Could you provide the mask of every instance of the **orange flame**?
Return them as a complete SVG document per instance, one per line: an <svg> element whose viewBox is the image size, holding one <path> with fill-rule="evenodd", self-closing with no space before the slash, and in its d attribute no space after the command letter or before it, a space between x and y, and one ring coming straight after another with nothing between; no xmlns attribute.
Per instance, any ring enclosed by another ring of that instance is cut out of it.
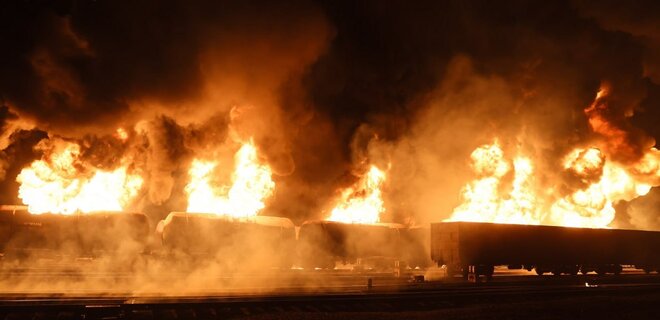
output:
<svg viewBox="0 0 660 320"><path fill-rule="evenodd" d="M462 191L462 196L465 201L455 209L450 220L455 221L477 221L503 223L530 224L539 224L541 219L536 197L532 187L533 168L531 160L525 157L518 157L513 160L513 171L514 177L512 187L508 193L501 193L502 178L511 171L511 164L504 156L502 150L497 141L491 145L481 146L474 151L471 156L473 168L480 178L468 184Z"/></svg>
<svg viewBox="0 0 660 320"><path fill-rule="evenodd" d="M122 141L126 141L127 140L129 136L127 131L123 128L119 127L121 128L117 128L115 132L114 137Z"/></svg>
<svg viewBox="0 0 660 320"><path fill-rule="evenodd" d="M19 196L28 207L28 211L34 214L49 213L65 214L69 215L79 212L86 213L94 211L120 211L133 200L142 186L143 180L140 176L127 173L127 166L123 166L113 171L106 171L87 167L84 174L79 168L86 166L79 161L80 147L74 143L65 143L61 151L52 153L44 159L35 161L28 167L24 168L16 179L20 183Z"/></svg>
<svg viewBox="0 0 660 320"><path fill-rule="evenodd" d="M608 151L610 156L615 156L619 159L633 160L641 156L640 150L637 150L631 140L631 133L623 128L620 123L615 123L618 121L612 121L612 115L608 105L608 97L610 93L610 89L607 84L602 84L594 100L591 105L584 109L585 114L589 125L592 131L605 138L602 144L604 150Z"/></svg>
<svg viewBox="0 0 660 320"><path fill-rule="evenodd" d="M252 141L242 146L235 156L236 166L232 176L232 186L213 186L211 180L213 171L218 164L218 161L203 161L195 158L189 171L191 180L185 189L188 194L188 212L202 212L235 217L247 217L256 216L260 210L264 208L264 200L274 193L275 184L271 177L272 173L269 166L258 163L257 150Z"/></svg>
<svg viewBox="0 0 660 320"><path fill-rule="evenodd" d="M583 149L575 149L565 157L563 169L578 178L585 186L563 197L559 196L553 191L559 189L554 184L543 189L539 188L533 179L533 167L530 158L519 156L511 160L506 159L499 143L478 147L472 154L473 168L479 177L464 187L461 195L464 201L453 212L450 221L470 221L523 224L547 224L577 227L606 227L614 220L615 212L613 204L622 200L628 201L648 193L652 185L630 173L631 169L615 162L607 161L601 151L595 148ZM510 187L502 180L508 174L513 174L513 181ZM649 166L650 160L639 165ZM656 157L655 164L659 163Z"/></svg>
<svg viewBox="0 0 660 320"><path fill-rule="evenodd" d="M331 212L330 216L326 220L348 223L356 223L372 224L380 222L380 216L385 210L383 203L381 192L381 187L385 180L385 173L376 167L372 165L366 176L362 178L356 187L346 189L342 193L340 202Z"/></svg>
<svg viewBox="0 0 660 320"><path fill-rule="evenodd" d="M551 221L557 224L577 226L606 227L614 220L615 214L614 203L621 200L628 201L647 194L651 190L651 185L637 179L629 173L627 169L618 163L607 161L601 151L595 148L591 148L586 150L576 149L567 156L564 163L564 168L575 173L585 182L589 181L589 175L593 175L595 171L599 171L599 180L555 202L551 208Z"/></svg>
<svg viewBox="0 0 660 320"><path fill-rule="evenodd" d="M579 186L567 194L558 194L559 185L537 186L533 178L533 166L530 157L518 156L511 160L506 158L497 141L492 144L479 147L471 154L472 166L478 177L463 188L461 195L464 201L454 211L449 220L529 224L547 224L578 227L607 227L615 218L614 204L619 201L628 201L647 194L653 186L660 185L660 151L654 148L639 151L629 143L629 134L619 126L608 121L607 112L607 97L610 89L602 85L593 103L584 110L591 129L605 139L602 150L594 147L574 149L565 156L563 166L564 173L579 180ZM621 159L627 160L627 165L608 158L603 150ZM503 178L512 172L513 181L510 188ZM640 155L634 154L644 152Z"/></svg>

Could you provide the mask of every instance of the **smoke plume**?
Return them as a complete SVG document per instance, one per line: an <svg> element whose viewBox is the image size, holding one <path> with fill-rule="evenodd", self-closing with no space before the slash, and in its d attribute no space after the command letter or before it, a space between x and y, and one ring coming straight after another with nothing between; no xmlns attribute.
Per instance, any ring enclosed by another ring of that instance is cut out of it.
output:
<svg viewBox="0 0 660 320"><path fill-rule="evenodd" d="M17 203L15 179L21 169L45 152L32 147L45 137L75 141L82 146L81 158L96 168L112 168L121 159L131 159L131 168L145 180L132 209L149 212L156 220L170 212L184 210L189 167L194 158L217 159L226 164L216 172L219 181L227 180L238 143L252 138L263 161L271 167L276 188L263 213L292 218L296 223L326 216L338 194L365 174L370 164L389 169L384 191L387 220L418 223L446 219L458 204L461 188L474 177L468 163L472 150L497 138L506 153L523 152L537 160L534 179L541 185L549 181L560 186L556 192L563 196L580 187L578 182L556 173L564 156L574 148L597 144L613 161L634 165L658 142L660 21L656 2L620 3L493 1L296 1L280 4L264 1L134 1L129 4L110 1L8 1L0 4L0 38L4 48L0 53L0 92L5 100L0 116L2 126L0 164L3 191L12 196L2 201ZM610 91L603 108L585 114L603 83ZM621 220L648 212L649 218L634 221L655 221L652 210L635 206L634 213L620 213ZM608 132L593 129L593 116L610 124ZM126 134L126 140L117 138L118 131Z"/></svg>

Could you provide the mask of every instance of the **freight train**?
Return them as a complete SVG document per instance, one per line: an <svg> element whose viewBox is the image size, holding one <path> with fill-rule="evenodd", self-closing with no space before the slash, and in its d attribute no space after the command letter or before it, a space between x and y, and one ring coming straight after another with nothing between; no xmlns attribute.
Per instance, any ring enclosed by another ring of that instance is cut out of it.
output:
<svg viewBox="0 0 660 320"><path fill-rule="evenodd" d="M535 269L537 274L551 273L555 275L595 272L599 274L619 274L622 270L622 265L632 265L647 272L658 271L660 264L660 232L631 230L578 228L546 226L463 222L431 223L431 257L440 266L445 266L450 274L462 274L466 279L475 280L482 276L487 279L492 278L494 267L505 265L512 269L523 268L530 270Z"/></svg>
<svg viewBox="0 0 660 320"><path fill-rule="evenodd" d="M428 258L429 228L409 228L396 224L352 224L324 221L310 221L297 228L288 218L261 216L242 218L234 218L205 213L173 212L157 224L154 234L146 216L140 213L98 212L70 215L48 214L30 214L25 206L0 206L0 252L4 261L46 257L61 258L91 258L142 255L178 264L191 264L198 265L212 263L230 269L249 267L289 269L294 266L300 266L306 269L333 269L337 263L354 264L357 268L374 267L383 269L394 265L426 267L432 262Z"/></svg>
<svg viewBox="0 0 660 320"><path fill-rule="evenodd" d="M660 232L628 230L595 229L465 222L432 223L429 227L410 227L398 224L355 224L326 221L307 221L297 228L289 219L263 216L244 218L232 218L202 213L172 212L157 225L155 234L146 216L140 213L98 212L78 215L30 214L22 206L0 206L0 251L4 260L25 258L44 254L68 257L109 257L141 255L178 264L190 263L195 265L212 264L232 269L251 267L287 269L296 266L306 269L334 269L338 263L351 264L358 269L367 268L381 269L426 268L433 264L445 267L449 275L459 275L472 280L492 277L495 265L535 270L537 274L621 273L621 265L632 265L647 272L660 270Z"/></svg>

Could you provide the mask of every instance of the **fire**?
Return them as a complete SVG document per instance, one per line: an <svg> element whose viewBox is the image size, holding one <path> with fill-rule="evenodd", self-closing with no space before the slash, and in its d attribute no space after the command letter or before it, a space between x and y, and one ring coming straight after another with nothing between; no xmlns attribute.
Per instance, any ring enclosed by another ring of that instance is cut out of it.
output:
<svg viewBox="0 0 660 320"><path fill-rule="evenodd" d="M118 139L122 141L126 141L128 138L128 133L125 129L120 127L116 129L114 136Z"/></svg>
<svg viewBox="0 0 660 320"><path fill-rule="evenodd" d="M590 184L585 188L577 191L555 202L551 208L551 220L562 225L604 227L614 220L615 214L614 203L621 200L628 201L647 194L652 186L637 180L620 164L611 161L607 161L601 151L595 148L585 149L576 149L567 156L564 162L564 168L575 173L583 182L587 183L595 177L600 177L597 181Z"/></svg>
<svg viewBox="0 0 660 320"><path fill-rule="evenodd" d="M269 166L258 162L257 150L252 141L244 144L235 155L235 169L232 176L232 187L222 186L213 186L212 177L214 169L218 166L218 161L203 161L198 159L194 160L189 171L191 180L185 189L188 194L188 212L202 212L235 217L247 217L256 216L260 210L264 208L264 200L273 194L275 184L271 177L272 173Z"/></svg>
<svg viewBox="0 0 660 320"><path fill-rule="evenodd" d="M597 111L608 107L603 101L609 92L603 87L596 96L594 103L584 110L592 130L604 137L606 141L595 143L603 147L575 148L564 157L559 175L575 181L568 190L561 188L567 181L560 179L547 185L539 185L534 179L534 168L532 159L520 154L507 159L497 140L492 144L478 147L471 155L472 167L478 178L468 183L461 192L463 202L455 208L449 220L456 221L471 221L526 224L545 224L576 227L608 227L615 218L614 204L620 201L628 201L647 194L653 186L660 185L660 153L655 147L645 151L642 157L635 162L625 164L612 159L605 151L620 155L634 152L628 141L628 133L610 122ZM622 159L629 159L633 157L618 157Z"/></svg>
<svg viewBox="0 0 660 320"><path fill-rule="evenodd" d="M66 142L59 150L48 155L43 159L35 161L28 167L24 168L16 179L20 183L19 196L28 207L28 211L34 214L46 213L71 214L80 212L85 213L96 211L120 211L132 201L142 186L143 180L139 175L129 174L125 165L112 171L102 170L86 165L79 160L80 148L78 144Z"/></svg>
<svg viewBox="0 0 660 320"><path fill-rule="evenodd" d="M591 105L583 110L587 117L588 123L592 131L600 135L605 138L602 144L605 149L620 157L624 156L633 158L639 154L630 142L630 134L625 130L616 124L608 120L608 97L610 89L607 85L602 85Z"/></svg>
<svg viewBox="0 0 660 320"><path fill-rule="evenodd" d="M462 196L465 201L454 210L451 220L456 221L484 221L502 223L533 224L539 224L541 219L536 196L533 189L533 166L530 159L522 156L517 157L511 162L506 159L497 141L492 144L479 147L471 154L472 166L479 178L469 184L462 190ZM513 182L508 192L502 192L502 177L513 171Z"/></svg>
<svg viewBox="0 0 660 320"><path fill-rule="evenodd" d="M375 166L371 166L370 170L360 181L356 187L346 189L342 193L340 202L331 212L330 217L326 220L350 223L358 223L372 224L380 222L380 216L385 210L381 193L381 187L385 180L385 172L379 169Z"/></svg>
<svg viewBox="0 0 660 320"><path fill-rule="evenodd" d="M557 190L559 186L551 185L543 189L533 181L533 166L530 158L518 156L511 160L506 158L499 144L495 143L477 148L471 155L473 167L479 178L468 184L462 191L463 203L455 209L450 221L474 221L523 224L547 224L578 227L606 227L613 221L615 213L613 204L621 200L630 200L648 193L652 185L636 180L622 165L607 160L599 149L594 148L574 150L565 157L563 167L566 172L576 176L585 186L563 197L552 191ZM510 188L502 178L512 173L513 181ZM537 190L548 190L544 193Z"/></svg>

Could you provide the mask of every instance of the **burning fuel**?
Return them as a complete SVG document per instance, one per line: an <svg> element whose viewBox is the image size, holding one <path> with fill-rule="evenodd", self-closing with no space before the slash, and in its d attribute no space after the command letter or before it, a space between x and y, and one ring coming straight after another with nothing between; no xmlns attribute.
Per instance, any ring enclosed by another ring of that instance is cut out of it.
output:
<svg viewBox="0 0 660 320"><path fill-rule="evenodd" d="M34 214L47 213L72 214L81 212L86 213L94 211L121 211L129 205L141 188L143 181L140 175L128 173L128 163L113 170L103 170L89 165L80 160L80 146L75 143L60 141L54 141L55 147L43 159L35 161L27 167L22 170L16 179L20 183L19 196L24 204L28 206L28 211Z"/></svg>
<svg viewBox="0 0 660 320"><path fill-rule="evenodd" d="M197 5L175 0L155 11L149 6L74 1L3 4L1 34L7 49L0 51L0 170L2 202L28 205L30 212L68 214L101 210L143 210L154 222L164 219L164 212L196 211L235 217L251 217L266 212L298 222L323 219L359 223L389 222L419 224L446 219L574 226L660 228L656 203L660 196L660 152L657 148L660 70L659 38L646 5L600 5L579 1L495 5L485 2L430 1L420 11L403 2L353 4L333 1L296 1L295 5L263 1L226 3L203 1ZM39 147L52 138L67 141L54 149ZM366 163L375 165L358 177L352 175ZM550 11L561 23L542 23ZM149 28L135 28L136 20Z"/></svg>
<svg viewBox="0 0 660 320"><path fill-rule="evenodd" d="M231 185L215 185L212 181L214 170L218 170L218 161L205 161L194 159L190 169L190 183L185 187L188 194L188 212L204 212L233 217L247 217L256 216L260 210L264 208L264 200L273 194L275 185L271 177L272 173L268 166L259 162L255 145L250 141L242 145L235 155L235 167L231 179Z"/></svg>
<svg viewBox="0 0 660 320"><path fill-rule="evenodd" d="M472 166L479 178L466 186L461 193L465 202L454 210L451 220L456 221L484 221L504 223L537 224L541 222L542 211L537 210L538 197L534 196L532 187L533 171L531 160L525 157L519 156L511 161L507 160L497 141L492 144L479 147L471 154ZM508 191L501 192L502 178L506 175L513 170L514 178L513 183Z"/></svg>
<svg viewBox="0 0 660 320"><path fill-rule="evenodd" d="M607 96L607 89L602 89L597 93L595 102L584 111L589 117L589 123L594 132L604 136L604 140L595 143L596 147L576 148L564 157L562 168L566 174L576 178L580 183L577 189L567 194L562 194L558 185L542 185L534 179L533 163L530 158L520 154L508 159L497 141L492 144L479 147L471 155L472 167L478 178L464 187L461 194L464 202L455 209L450 221L496 222L501 223L532 224L543 224L578 227L607 227L614 221L616 211L613 205L619 201L629 201L647 194L653 186L660 185L659 176L660 155L655 148L646 149L640 160L627 164L613 159L613 154L632 153L634 149L628 145L627 133L597 114L597 109L602 111L608 108L603 101ZM504 178L513 174L513 182L507 183Z"/></svg>
<svg viewBox="0 0 660 320"><path fill-rule="evenodd" d="M381 188L386 178L385 173L375 166L372 165L366 175L354 186L343 190L339 202L334 209L332 209L331 214L326 220L349 223L357 223L372 224L380 222L380 216L385 210L383 201Z"/></svg>

